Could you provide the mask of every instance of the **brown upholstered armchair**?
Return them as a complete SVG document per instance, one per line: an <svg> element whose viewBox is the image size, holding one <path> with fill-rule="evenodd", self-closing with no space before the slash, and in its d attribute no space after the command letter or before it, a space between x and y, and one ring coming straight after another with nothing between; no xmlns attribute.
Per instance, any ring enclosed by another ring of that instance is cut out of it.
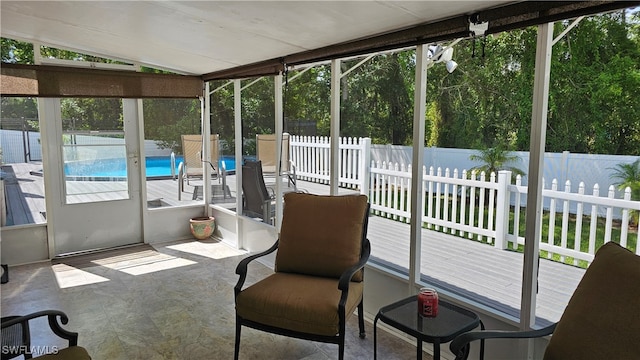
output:
<svg viewBox="0 0 640 360"><path fill-rule="evenodd" d="M60 311L54 310L46 310L33 313L23 316L11 316L3 317L1 321L2 335L2 360L9 359L22 355L27 359L33 358L29 326L29 321L37 318L46 316L50 327L54 334L69 341L69 347L63 349L51 348L46 350L49 354L41 356L37 356L37 359L48 360L58 359L79 360L90 360L91 358L85 349L77 345L78 339L78 333L65 330L60 323L67 324L68 318L66 314Z"/></svg>
<svg viewBox="0 0 640 360"><path fill-rule="evenodd" d="M242 260L235 271L240 277L235 287L236 320L235 359L238 359L242 326L292 337L330 343L339 344L339 360L344 358L345 325L349 316L358 308L360 338L365 336L363 312L363 269L370 255L370 244L366 236L369 208L366 195L324 196L300 193L287 193L284 197L284 210L280 237L272 247L264 252L250 256ZM247 267L250 262L276 250L275 273L242 290L247 275Z"/></svg>
<svg viewBox="0 0 640 360"><path fill-rule="evenodd" d="M493 331L487 330L462 334L451 342L450 349L456 355L456 359L465 359L468 354L468 345L471 341L483 339L514 338L531 338L552 335L544 354L544 360L561 360L578 359L582 360L623 359L640 359L640 283L640 257L615 243L609 242L602 246L597 252L593 261L583 276L558 323L539 330L525 331Z"/></svg>

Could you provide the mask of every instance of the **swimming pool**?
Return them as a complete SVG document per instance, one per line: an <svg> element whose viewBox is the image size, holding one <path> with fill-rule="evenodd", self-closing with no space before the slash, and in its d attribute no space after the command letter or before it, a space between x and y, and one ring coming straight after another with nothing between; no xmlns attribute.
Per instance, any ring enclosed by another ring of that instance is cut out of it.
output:
<svg viewBox="0 0 640 360"><path fill-rule="evenodd" d="M122 179L126 177L126 164L124 159L99 159L97 160L77 161L65 163L64 168L65 175L68 180L77 180ZM145 157L146 175L147 179L172 177L174 173L177 177L179 163L183 161L183 156L175 156L175 167L172 174L171 156L162 156L160 157ZM235 173L235 158L232 156L222 156L218 163L221 167L223 162L228 173Z"/></svg>

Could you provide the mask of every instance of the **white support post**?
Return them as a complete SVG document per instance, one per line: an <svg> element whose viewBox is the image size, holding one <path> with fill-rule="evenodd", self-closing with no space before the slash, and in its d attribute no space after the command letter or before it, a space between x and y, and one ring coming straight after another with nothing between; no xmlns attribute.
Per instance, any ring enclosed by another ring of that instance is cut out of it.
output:
<svg viewBox="0 0 640 360"><path fill-rule="evenodd" d="M425 129L426 94L427 72L427 66L426 62L428 49L427 45L418 45L416 49L416 59L415 80L414 103L413 136L412 159L411 208L410 235L409 278L409 294L416 294L416 284L420 280L422 216L423 214L423 200L422 195L423 189L422 185L423 181L423 169Z"/></svg>
<svg viewBox="0 0 640 360"><path fill-rule="evenodd" d="M331 114L330 137L330 189L330 195L338 195L339 179L339 147L340 125L340 96L341 62L338 58L331 61Z"/></svg>
<svg viewBox="0 0 640 360"><path fill-rule="evenodd" d="M499 249L506 249L506 235L508 230L509 216L509 198L508 185L510 185L511 177L511 171L498 171L498 187L496 205L496 229L495 227L496 236L494 246Z"/></svg>
<svg viewBox="0 0 640 360"><path fill-rule="evenodd" d="M32 45L33 46L34 62L35 65L41 65L42 63L41 44L37 42L33 42Z"/></svg>
<svg viewBox="0 0 640 360"><path fill-rule="evenodd" d="M541 237L542 207L542 182L547 119L550 69L551 63L553 28L553 23L546 23L538 26L538 32L536 54L536 62L534 80L533 103L530 141L530 158L528 174L529 180L527 198L526 224L522 290L521 302L520 329L525 330L531 329L535 322L535 317L539 253L539 241ZM530 345L527 357L531 356L531 347Z"/></svg>
<svg viewBox="0 0 640 360"><path fill-rule="evenodd" d="M283 159L282 158L283 114L283 77L281 73L274 77L275 115L276 152L276 159ZM283 165L280 160L276 161L276 204L275 224L278 234L281 226L283 209L282 192L281 169Z"/></svg>
<svg viewBox="0 0 640 360"><path fill-rule="evenodd" d="M63 161L62 150L58 143L55 139L62 139L62 128L55 125L62 122L61 117L61 103L59 98L49 98L37 97L38 109L38 117L41 121L40 125L43 166L43 172L49 176L44 176L44 189L46 194L46 200L45 204L48 224L46 228L48 241L47 242L49 254L49 258L53 259L58 252L56 250L56 231L57 217L56 204L65 204L65 183L57 179L64 179L62 167L56 165Z"/></svg>
<svg viewBox="0 0 640 360"><path fill-rule="evenodd" d="M209 211L209 205L211 202L212 191L211 193L211 175L212 169L209 164L212 164L211 154L211 143L210 139L211 129L210 105L209 82L206 81L204 91L204 99L200 97L201 109L201 118L202 124L201 124L203 143L202 149L204 157L204 160L201 165L204 166L203 173L203 197L205 205L205 215L208 215ZM216 167L220 166L217 164L213 164Z"/></svg>
<svg viewBox="0 0 640 360"><path fill-rule="evenodd" d="M359 165L358 174L360 182L360 193L368 196L370 191L370 174L371 152L371 139L367 137L368 138L361 138L360 140L361 152L359 158Z"/></svg>
<svg viewBox="0 0 640 360"><path fill-rule="evenodd" d="M240 218L243 213L242 195L242 178L243 174L241 165L242 163L242 145L243 141L242 134L241 96L241 81L237 79L233 81L234 85L234 110L235 146L236 179L236 223L237 245L238 248L244 248L243 240L244 238L240 222Z"/></svg>

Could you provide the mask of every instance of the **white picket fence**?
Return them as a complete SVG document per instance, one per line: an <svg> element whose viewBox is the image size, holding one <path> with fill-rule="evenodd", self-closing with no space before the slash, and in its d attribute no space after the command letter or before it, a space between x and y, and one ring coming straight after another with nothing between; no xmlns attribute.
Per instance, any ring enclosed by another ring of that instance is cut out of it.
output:
<svg viewBox="0 0 640 360"><path fill-rule="evenodd" d="M325 184L329 184L330 154L330 142L329 137L303 136L291 136L290 147L291 158L296 165L296 175L301 180ZM366 189L368 181L366 165L370 162L371 138L357 138L341 137L339 141L340 167L339 186L354 189Z"/></svg>
<svg viewBox="0 0 640 360"><path fill-rule="evenodd" d="M548 224L541 224L551 229L556 229L556 215L561 213L561 225L560 239L556 239L554 231L549 231L547 238L540 240L540 249L548 252L547 257L557 254L561 256L561 261L565 262L565 256L573 258L573 264L578 264L578 260L592 261L596 248L596 236L598 227L604 226L604 234L601 240L605 243L611 241L614 231L619 231L619 244L624 247L629 247L635 237L635 254L640 254L639 240L640 228L639 223L631 224L631 215L632 211L640 212L640 201L631 201L631 189L627 186L621 199L615 199L616 191L613 185L609 186L606 196L600 196L599 184L595 184L588 195L585 185L581 181L576 192L571 192L571 181L566 181L563 189L559 189L558 181L554 179L550 189L542 189L543 198L550 200ZM527 187L521 186L521 180L518 176L515 185L508 185L508 191L517 199L513 210L515 215L520 213L522 199L527 193ZM518 221L514 220L514 230L506 234L508 242L520 244L524 244L525 238L518 235ZM622 214L621 219L617 225L618 230L614 230L614 212L617 208ZM575 221L575 229L573 234L569 234L569 223L572 217ZM574 239L573 247L568 247L568 240L570 236ZM577 210L575 214L570 214L569 210L574 205ZM598 216L602 208L606 214L603 218ZM586 245L587 251L581 250L581 245ZM635 236L628 231L635 230ZM599 220L603 220L603 226Z"/></svg>
<svg viewBox="0 0 640 360"><path fill-rule="evenodd" d="M511 172L505 171L490 174L462 171L430 167L429 172L423 167L422 201L424 205L421 217L424 227L491 244L505 250L510 242L512 248L524 243L524 237L520 235L520 215L527 192L527 187L521 185L521 178L517 177L516 184L511 184ZM630 189L625 190L624 199L615 199L615 189L611 186L606 197L599 196L599 187L595 185L592 194L586 194L584 184L579 185L578 192L572 193L569 181L563 190L558 190L557 181L553 180L551 189L543 189L543 197L550 201L548 224L540 224L550 229L548 237L540 240L540 250L546 251L549 258L557 254L563 262L567 256L577 265L579 260L591 262L596 249L596 237L598 226L604 226L604 242L611 241L614 230L613 210L619 208L623 216L618 228L621 246L629 247L634 236L638 243L638 224L634 225L635 235L630 233L630 210L640 211L640 201L630 201ZM410 222L410 205L411 167L397 164L372 162L370 168L370 185L369 198L373 212L377 215L404 222ZM597 215L599 206L606 209L606 217L600 222ZM569 234L570 217L575 217L575 234ZM554 237L555 226L562 226L560 240ZM568 212L572 202L579 209L574 216ZM562 214L560 224L556 225L556 214ZM635 252L640 255L640 246L635 245ZM570 237L574 240L572 247L568 246Z"/></svg>

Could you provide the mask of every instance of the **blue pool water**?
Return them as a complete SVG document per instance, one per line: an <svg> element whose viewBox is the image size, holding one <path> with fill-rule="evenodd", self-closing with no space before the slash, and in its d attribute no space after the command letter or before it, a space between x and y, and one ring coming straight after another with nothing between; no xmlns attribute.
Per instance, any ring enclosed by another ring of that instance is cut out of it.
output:
<svg viewBox="0 0 640 360"><path fill-rule="evenodd" d="M126 165L124 159L101 159L100 160L69 162L65 163L64 170L67 178L75 178L79 179L90 178L126 178ZM171 159L168 155L163 157L149 157L145 158L146 170L146 178L157 178L172 177L172 172ZM224 162L227 172L235 172L235 158L231 156L223 156L219 161L219 167ZM183 159L183 156L175 156L175 166L173 173L177 176L178 170L178 166Z"/></svg>

